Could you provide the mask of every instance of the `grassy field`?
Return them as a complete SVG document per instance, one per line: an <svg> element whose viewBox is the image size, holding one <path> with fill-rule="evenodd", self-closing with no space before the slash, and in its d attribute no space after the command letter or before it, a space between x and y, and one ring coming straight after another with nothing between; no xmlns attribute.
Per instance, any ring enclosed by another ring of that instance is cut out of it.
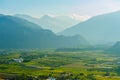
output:
<svg viewBox="0 0 120 80"><path fill-rule="evenodd" d="M69 79L76 80L120 80L120 76L119 78L120 72L120 64L119 59L120 61L120 56L106 53L102 52L104 51L98 50L79 51L73 52L57 52L53 50L0 50L0 75L1 79L12 78L10 77L14 78L14 76L18 76L17 78L19 78L19 76L24 76L22 75L26 76L25 79L23 80L27 80L27 78L26 77L32 77L32 80L44 80L50 77L56 78L58 80L65 80ZM19 62L14 59L21 60L21 59L24 61Z"/></svg>

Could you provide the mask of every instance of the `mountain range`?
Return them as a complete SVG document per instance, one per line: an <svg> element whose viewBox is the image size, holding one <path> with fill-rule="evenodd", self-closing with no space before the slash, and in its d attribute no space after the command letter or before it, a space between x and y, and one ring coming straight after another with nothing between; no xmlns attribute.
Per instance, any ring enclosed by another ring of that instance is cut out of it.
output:
<svg viewBox="0 0 120 80"><path fill-rule="evenodd" d="M52 31L44 29L42 29L42 27L36 24L21 18L16 17L8 15L2 15L1 13L0 18L0 48L52 48L69 47L77 47L81 46L86 45L87 41L82 37L79 36L79 35L68 37L63 36L59 36L55 35Z"/></svg>
<svg viewBox="0 0 120 80"><path fill-rule="evenodd" d="M17 17L22 18L34 23L39 25L43 27L42 28L51 30L56 33L61 31L67 28L77 24L82 21L77 20L67 16L62 16L52 17L48 15L45 15L39 18L35 18L31 16L23 14L17 14L13 16Z"/></svg>
<svg viewBox="0 0 120 80"><path fill-rule="evenodd" d="M119 36L120 32L120 11L116 11L118 12L114 12L107 14L106 14L95 16L88 20L78 24L67 29L57 34L61 35L72 36L78 34L82 35L83 36L90 42L93 44L110 43L118 41L120 41L120 34Z"/></svg>

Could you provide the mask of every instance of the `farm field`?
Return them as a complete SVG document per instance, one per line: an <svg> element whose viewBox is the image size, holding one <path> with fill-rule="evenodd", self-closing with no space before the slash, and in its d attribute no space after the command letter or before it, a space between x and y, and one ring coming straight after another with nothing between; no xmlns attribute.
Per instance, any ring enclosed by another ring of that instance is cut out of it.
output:
<svg viewBox="0 0 120 80"><path fill-rule="evenodd" d="M53 49L49 50L0 50L0 78L4 80L5 79L16 80L16 78L19 80L19 78L24 80L28 79L33 80L46 80L50 78L52 78L56 80L120 80L120 76L119 78L120 72L120 64L119 59L120 61L120 56L118 55L113 54L105 53L101 50L76 51L58 52Z"/></svg>

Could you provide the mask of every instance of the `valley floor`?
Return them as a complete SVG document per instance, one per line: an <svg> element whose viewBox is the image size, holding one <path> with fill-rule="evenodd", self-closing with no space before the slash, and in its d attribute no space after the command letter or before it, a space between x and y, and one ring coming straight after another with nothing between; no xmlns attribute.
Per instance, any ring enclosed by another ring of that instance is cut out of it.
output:
<svg viewBox="0 0 120 80"><path fill-rule="evenodd" d="M103 51L99 50L94 50L70 52L69 51L65 52L60 52L62 51L57 52L53 50L5 50L1 49L0 52L0 80L6 80L4 79L13 80L54 80L120 80L120 55L105 53Z"/></svg>

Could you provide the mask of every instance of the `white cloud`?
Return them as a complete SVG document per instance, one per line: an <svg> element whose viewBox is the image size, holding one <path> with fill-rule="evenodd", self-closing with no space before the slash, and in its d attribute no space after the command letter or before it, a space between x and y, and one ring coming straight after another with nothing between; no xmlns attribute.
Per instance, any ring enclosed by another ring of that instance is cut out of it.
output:
<svg viewBox="0 0 120 80"><path fill-rule="evenodd" d="M72 14L71 18L82 21L85 21L92 17L93 16L85 15L82 16L74 13L75 14Z"/></svg>

